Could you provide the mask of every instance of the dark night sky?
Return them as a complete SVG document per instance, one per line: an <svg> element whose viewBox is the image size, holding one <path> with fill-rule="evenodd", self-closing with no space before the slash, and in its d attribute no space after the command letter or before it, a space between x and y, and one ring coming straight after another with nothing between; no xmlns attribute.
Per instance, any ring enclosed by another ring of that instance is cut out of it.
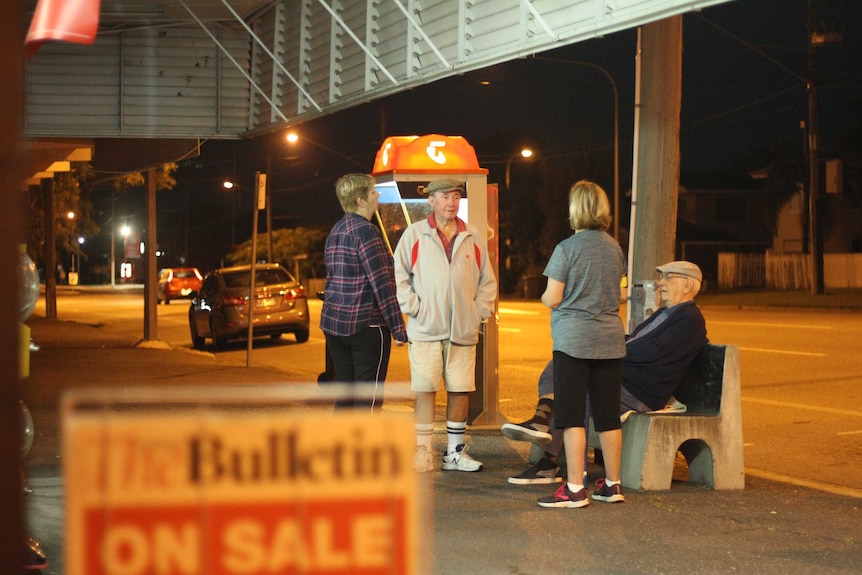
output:
<svg viewBox="0 0 862 575"><path fill-rule="evenodd" d="M603 74L588 67L527 58L443 80L296 127L298 131L336 153L306 143L277 154L270 174L275 228L334 223L341 213L333 193L333 182L348 171L369 171L384 136L437 133L463 136L475 147L481 165L491 170L489 181L501 181L506 157L527 141L542 155L563 163L583 149L596 150L606 164L611 164L613 147L613 109L611 84ZM680 144L683 179L692 172L746 173L757 150L779 141L798 142L801 151L804 138L799 123L807 118L806 0L738 0L683 16L683 91ZM821 149L827 152L847 125L860 120L848 106L862 95L862 3L855 0L817 0L816 4L829 7L820 13L843 33L843 44L819 50ZM179 190L186 190L194 209L189 225L200 231L212 220L226 225L231 220L224 207L207 207L207 199L224 192L218 187L222 178L234 176L250 185L253 171L265 169L262 141L205 142L200 159L183 162L178 173ZM629 30L541 54L549 57L589 62L607 69L619 89L621 187L627 189L631 179L636 30ZM160 200L160 237L166 240L181 226L169 214L161 215L161 206L175 202L181 194L171 193L172 200ZM612 189L611 174L606 170L597 176L585 175Z"/></svg>

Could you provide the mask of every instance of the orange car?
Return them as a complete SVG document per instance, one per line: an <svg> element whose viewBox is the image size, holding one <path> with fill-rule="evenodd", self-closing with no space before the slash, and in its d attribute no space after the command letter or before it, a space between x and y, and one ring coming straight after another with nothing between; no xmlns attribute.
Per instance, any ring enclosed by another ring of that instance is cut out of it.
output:
<svg viewBox="0 0 862 575"><path fill-rule="evenodd" d="M157 290L158 304L162 303L169 304L171 300L175 299L184 298L188 299L194 296L201 288L203 277L197 268L163 268L160 272Z"/></svg>

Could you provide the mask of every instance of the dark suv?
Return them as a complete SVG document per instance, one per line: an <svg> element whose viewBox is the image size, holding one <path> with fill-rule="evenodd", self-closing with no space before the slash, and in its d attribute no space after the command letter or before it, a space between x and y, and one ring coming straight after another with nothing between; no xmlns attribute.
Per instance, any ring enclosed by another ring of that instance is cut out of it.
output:
<svg viewBox="0 0 862 575"><path fill-rule="evenodd" d="M211 338L216 350L224 349L229 339L247 338L250 283L250 265L218 269L207 275L197 296L193 298L189 311L189 322L192 344L195 349L203 349L206 338ZM280 264L260 264L256 266L252 327L254 336L268 335L274 339L279 339L283 333L293 333L298 343L305 343L309 338L309 315L305 288Z"/></svg>

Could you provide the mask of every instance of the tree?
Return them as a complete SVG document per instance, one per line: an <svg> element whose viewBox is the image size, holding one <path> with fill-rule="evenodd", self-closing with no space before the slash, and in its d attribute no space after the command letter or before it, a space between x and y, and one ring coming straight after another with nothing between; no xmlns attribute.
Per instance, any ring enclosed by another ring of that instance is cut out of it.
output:
<svg viewBox="0 0 862 575"><path fill-rule="evenodd" d="M67 254L77 254L81 251L78 242L79 237L91 237L99 233L99 228L94 218L94 211L91 195L93 184L92 166L88 163L72 163L70 172L55 173L53 180L54 216L54 231L57 249ZM29 213L28 253L37 265L44 269L45 239L45 194L40 186L32 186L30 190ZM68 217L70 213L74 214L73 218ZM81 252L82 258L87 256Z"/></svg>
<svg viewBox="0 0 862 575"><path fill-rule="evenodd" d="M323 256L326 238L330 229L324 226L311 227L284 228L272 231L273 245L273 261L280 263L292 271L294 258L303 255L307 258L304 265L310 277L325 277L325 269ZM230 265L246 265L250 263L252 246L250 238L225 258ZM267 237L265 233L258 235L258 260L261 256L261 247L266 245Z"/></svg>
<svg viewBox="0 0 862 575"><path fill-rule="evenodd" d="M176 162L170 162L158 167L154 170L156 178L156 190L168 190L172 189L177 185L173 175L177 168ZM119 192L126 191L143 187L146 183L145 175L141 172L130 172L117 177L113 181L114 189Z"/></svg>

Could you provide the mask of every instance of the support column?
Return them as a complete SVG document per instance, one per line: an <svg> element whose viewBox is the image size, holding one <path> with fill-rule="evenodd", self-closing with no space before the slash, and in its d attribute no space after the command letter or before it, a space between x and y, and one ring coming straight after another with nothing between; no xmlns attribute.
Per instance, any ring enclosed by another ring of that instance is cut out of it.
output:
<svg viewBox="0 0 862 575"><path fill-rule="evenodd" d="M44 178L40 180L44 207L44 235L45 241L43 254L45 282L45 296L46 308L45 315L47 319L57 319L57 272L56 227L56 217L54 207L53 178Z"/></svg>
<svg viewBox="0 0 862 575"><path fill-rule="evenodd" d="M142 259L144 267L144 341L158 340L157 315L157 258L156 254L158 249L156 211L156 176L155 169L151 168L147 173L147 219L145 249Z"/></svg>
<svg viewBox="0 0 862 575"><path fill-rule="evenodd" d="M681 97L682 53L682 16L674 17L644 25L639 32L639 67L636 108L634 181L632 199L632 215L629 254L629 284L627 333L631 331L645 319L643 312L654 304L644 299L653 291L644 289L644 282L654 281L656 266L674 259L680 162L679 142Z"/></svg>

